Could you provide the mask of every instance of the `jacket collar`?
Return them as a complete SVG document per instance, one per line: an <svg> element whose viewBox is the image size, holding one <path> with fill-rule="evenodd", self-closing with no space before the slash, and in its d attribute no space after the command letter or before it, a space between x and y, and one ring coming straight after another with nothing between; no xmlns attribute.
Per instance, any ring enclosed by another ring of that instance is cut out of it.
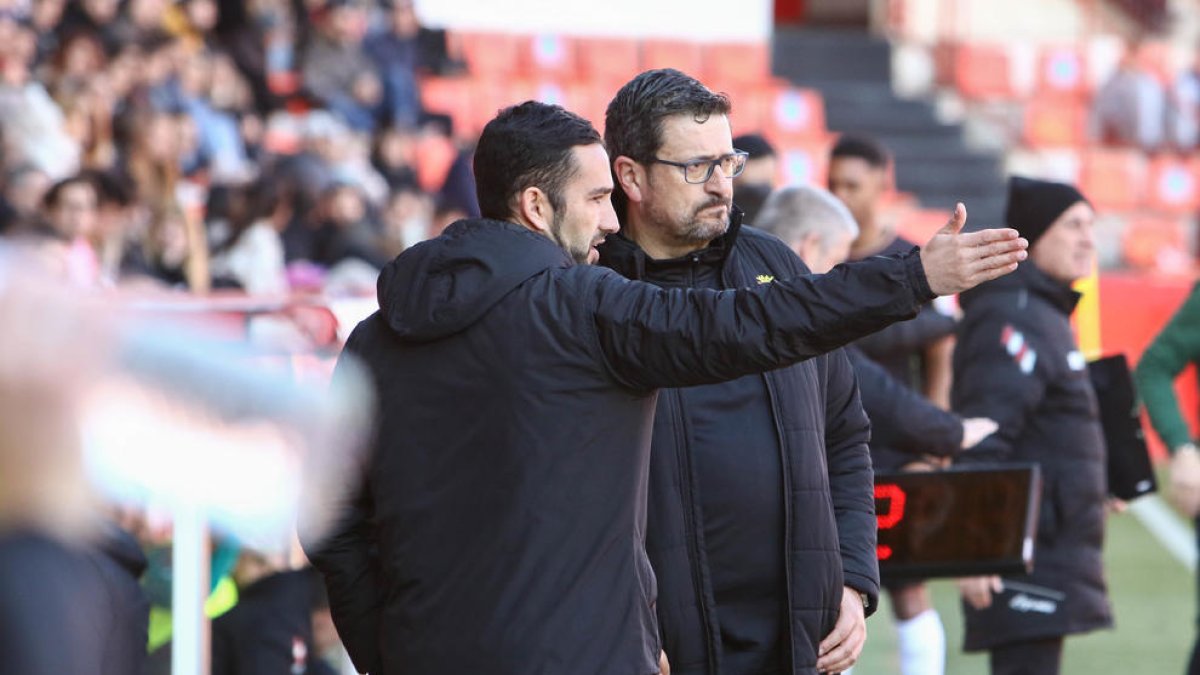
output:
<svg viewBox="0 0 1200 675"><path fill-rule="evenodd" d="M1070 285L1062 283L1053 279L1038 268L1030 260L1021 264L1015 272L965 292L960 297L960 301L964 308L971 304L977 299L994 293L1023 290L1043 298L1064 315L1070 315L1075 309L1082 295L1072 289Z"/></svg>
<svg viewBox="0 0 1200 675"><path fill-rule="evenodd" d="M669 259L654 259L648 256L640 246L620 232L607 238L599 248L600 256L599 264L610 268L629 279L662 281L674 278L694 265L698 264L712 268L721 268L731 253L741 228L743 217L743 211L735 205L732 209L727 230L704 248L680 257Z"/></svg>

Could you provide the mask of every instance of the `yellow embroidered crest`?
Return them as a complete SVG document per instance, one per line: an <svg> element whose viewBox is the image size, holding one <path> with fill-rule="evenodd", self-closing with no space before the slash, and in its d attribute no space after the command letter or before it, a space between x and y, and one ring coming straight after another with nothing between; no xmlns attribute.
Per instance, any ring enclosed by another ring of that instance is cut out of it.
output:
<svg viewBox="0 0 1200 675"><path fill-rule="evenodd" d="M773 275L759 274L756 278L758 284L765 284L770 283L775 280Z"/></svg>

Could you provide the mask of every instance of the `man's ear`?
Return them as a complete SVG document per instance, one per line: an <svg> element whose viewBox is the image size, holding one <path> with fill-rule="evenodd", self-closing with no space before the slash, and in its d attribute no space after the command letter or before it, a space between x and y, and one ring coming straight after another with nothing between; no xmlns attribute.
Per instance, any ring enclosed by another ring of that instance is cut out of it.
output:
<svg viewBox="0 0 1200 675"><path fill-rule="evenodd" d="M616 189L622 189L630 203L640 203L642 199L642 191L647 179L645 168L641 164L626 156L617 156L613 163L613 170L617 184Z"/></svg>
<svg viewBox="0 0 1200 675"><path fill-rule="evenodd" d="M516 207L519 221L527 227L542 234L549 236L551 229L551 223L553 219L553 211L546 194L540 188L532 186L526 188L518 194Z"/></svg>

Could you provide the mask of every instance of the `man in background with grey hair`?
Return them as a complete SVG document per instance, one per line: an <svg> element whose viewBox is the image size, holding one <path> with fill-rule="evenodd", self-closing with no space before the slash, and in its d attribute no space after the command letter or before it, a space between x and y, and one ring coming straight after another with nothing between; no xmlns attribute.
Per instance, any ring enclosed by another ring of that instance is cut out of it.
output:
<svg viewBox="0 0 1200 675"><path fill-rule="evenodd" d="M863 406L872 424L871 448L887 447L913 455L914 459L921 459L930 454L940 457L949 457L980 442L996 429L996 423L986 418L965 419L941 409L898 381L884 368L851 344L844 349L852 364L860 387ZM767 200L756 224L759 228L776 235L798 254L814 273L823 274L846 259L859 230L854 218L846 206L829 192L812 186L786 187L773 193Z"/></svg>

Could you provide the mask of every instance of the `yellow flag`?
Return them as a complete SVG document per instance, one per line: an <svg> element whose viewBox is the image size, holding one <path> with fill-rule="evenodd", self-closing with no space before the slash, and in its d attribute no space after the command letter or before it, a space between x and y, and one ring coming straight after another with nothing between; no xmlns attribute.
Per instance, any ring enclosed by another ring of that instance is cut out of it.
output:
<svg viewBox="0 0 1200 675"><path fill-rule="evenodd" d="M1102 357L1099 272L1097 268L1094 264L1091 274L1076 281L1073 287L1078 292L1083 294L1073 316L1073 321L1080 349L1089 361Z"/></svg>

